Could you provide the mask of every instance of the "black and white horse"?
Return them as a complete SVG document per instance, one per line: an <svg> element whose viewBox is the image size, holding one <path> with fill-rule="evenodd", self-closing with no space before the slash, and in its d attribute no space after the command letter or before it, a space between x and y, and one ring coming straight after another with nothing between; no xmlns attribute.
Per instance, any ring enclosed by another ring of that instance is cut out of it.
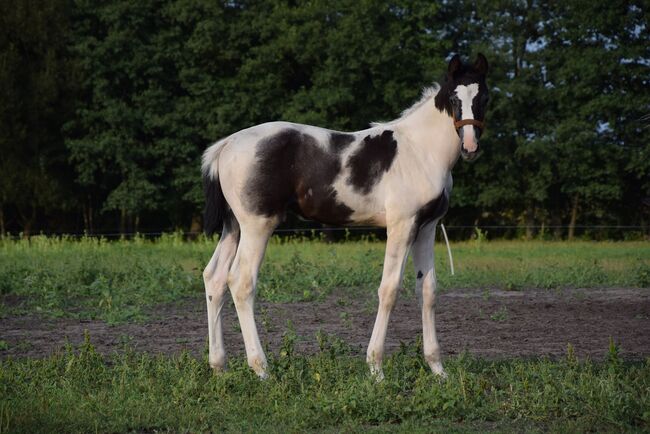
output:
<svg viewBox="0 0 650 434"><path fill-rule="evenodd" d="M371 225L387 228L387 241L382 279L379 288L379 307L366 358L371 371L380 380L383 376L381 366L389 316L394 305L408 255L412 250L416 276L416 292L422 308L424 356L434 374L444 375L435 328L434 311L436 281L433 252L436 224L447 210L452 184L451 171L460 154L469 161L477 155L488 96L485 79L488 67L487 59L480 54L473 65L464 65L457 55L450 60L445 83L425 90L420 100L393 122L377 124L366 130L348 133L286 122L271 122L245 129L220 140L205 151L202 165L207 199L205 225L208 235L222 227L223 231L217 247L203 274L206 291L209 331L209 363L215 371L224 369L226 361L221 322L221 313L227 288L233 297L243 336L249 365L263 379L267 374L267 361L259 339L254 318L254 301L258 271L270 236L285 217L287 211L293 211L305 218L336 225Z"/></svg>

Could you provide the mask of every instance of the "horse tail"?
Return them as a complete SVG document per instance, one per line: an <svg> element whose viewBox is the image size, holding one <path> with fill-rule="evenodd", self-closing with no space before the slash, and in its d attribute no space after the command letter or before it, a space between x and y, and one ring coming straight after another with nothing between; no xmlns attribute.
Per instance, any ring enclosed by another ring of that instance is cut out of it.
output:
<svg viewBox="0 0 650 434"><path fill-rule="evenodd" d="M218 167L218 160L220 154L228 139L223 139L206 149L202 158L202 170L204 191L206 202L204 212L204 232L208 235L214 234L217 230L223 226L226 216L229 211L229 206L226 200L219 180Z"/></svg>

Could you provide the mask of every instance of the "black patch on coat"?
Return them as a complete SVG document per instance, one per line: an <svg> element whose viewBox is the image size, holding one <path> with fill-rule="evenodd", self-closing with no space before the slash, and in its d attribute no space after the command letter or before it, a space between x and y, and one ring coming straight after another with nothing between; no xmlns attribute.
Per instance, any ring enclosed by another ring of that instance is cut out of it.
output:
<svg viewBox="0 0 650 434"><path fill-rule="evenodd" d="M210 294L209 298L209 301L212 301L212 296Z"/></svg>
<svg viewBox="0 0 650 434"><path fill-rule="evenodd" d="M355 139L355 135L347 133L333 132L330 135L330 147L333 152L340 153L348 147Z"/></svg>
<svg viewBox="0 0 650 434"><path fill-rule="evenodd" d="M421 279L423 276L423 274L421 270L418 270L417 277L417 279Z"/></svg>
<svg viewBox="0 0 650 434"><path fill-rule="evenodd" d="M366 136L360 144L358 150L348 159L347 166L351 172L346 182L356 190L363 194L369 194L374 185L379 182L384 173L389 170L394 160L397 153L397 142L393 136L393 131L389 130L384 130L381 135L371 136Z"/></svg>
<svg viewBox="0 0 650 434"><path fill-rule="evenodd" d="M246 184L244 202L251 212L269 217L276 216L284 219L287 208L306 218L330 224L348 224L353 210L336 199L337 193L331 185L341 170L341 164L338 155L326 152L313 136L288 128L258 142L256 146L256 163Z"/></svg>
<svg viewBox="0 0 650 434"><path fill-rule="evenodd" d="M410 237L412 241L416 239L420 229L427 224L439 219L445 215L448 209L449 201L443 190L440 196L431 200L421 207L416 214L415 224Z"/></svg>
<svg viewBox="0 0 650 434"><path fill-rule="evenodd" d="M448 199L444 192L440 196L427 202L416 214L416 224L418 228L440 218L445 215L448 209L449 203Z"/></svg>

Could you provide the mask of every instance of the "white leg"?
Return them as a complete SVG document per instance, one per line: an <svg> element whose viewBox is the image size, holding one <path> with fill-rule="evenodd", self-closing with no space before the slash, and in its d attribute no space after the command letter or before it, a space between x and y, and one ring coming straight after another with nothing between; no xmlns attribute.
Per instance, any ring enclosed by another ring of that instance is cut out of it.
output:
<svg viewBox="0 0 650 434"><path fill-rule="evenodd" d="M239 226L234 220L232 225L227 225L211 259L203 272L204 285L205 285L208 320L209 342L209 364L216 373L226 368L226 355L223 340L221 313L224 303L224 298L227 288L228 272L236 253L239 236Z"/></svg>
<svg viewBox="0 0 650 434"><path fill-rule="evenodd" d="M259 339L254 317L254 301L256 290L257 274L266 249L267 242L275 226L264 220L261 224L241 226L241 237L236 255L228 276L228 282L237 312L243 336L249 366L262 378L266 378L267 361Z"/></svg>
<svg viewBox="0 0 650 434"><path fill-rule="evenodd" d="M416 293L422 309L423 337L423 344L424 356L433 373L441 376L446 377L441 361L439 344L437 339L435 327L435 315L434 310L436 285L436 277L434 265L434 253L433 248L435 240L435 234L436 222L421 228L415 241L413 247L413 260L416 276Z"/></svg>
<svg viewBox="0 0 650 434"><path fill-rule="evenodd" d="M367 351L367 360L371 373L379 381L383 379L383 374L381 366L383 357L385 339L389 317L395 303L399 287L401 283L404 267L409 252L411 232L413 221L409 220L390 225L387 232L387 240L382 279L378 292L379 300L379 306L372 334Z"/></svg>

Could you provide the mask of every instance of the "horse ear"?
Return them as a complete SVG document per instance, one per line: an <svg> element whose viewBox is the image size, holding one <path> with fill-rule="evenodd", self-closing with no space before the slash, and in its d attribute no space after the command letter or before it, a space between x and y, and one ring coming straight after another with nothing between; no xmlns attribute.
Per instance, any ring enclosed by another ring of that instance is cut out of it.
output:
<svg viewBox="0 0 650 434"><path fill-rule="evenodd" d="M457 54L453 56L448 65L448 70L447 75L449 79L453 79L454 74L459 71L462 65L461 57Z"/></svg>
<svg viewBox="0 0 650 434"><path fill-rule="evenodd" d="M488 70L488 62L485 56L481 53L479 53L473 67L474 71L475 69L479 74L483 75L486 75Z"/></svg>

